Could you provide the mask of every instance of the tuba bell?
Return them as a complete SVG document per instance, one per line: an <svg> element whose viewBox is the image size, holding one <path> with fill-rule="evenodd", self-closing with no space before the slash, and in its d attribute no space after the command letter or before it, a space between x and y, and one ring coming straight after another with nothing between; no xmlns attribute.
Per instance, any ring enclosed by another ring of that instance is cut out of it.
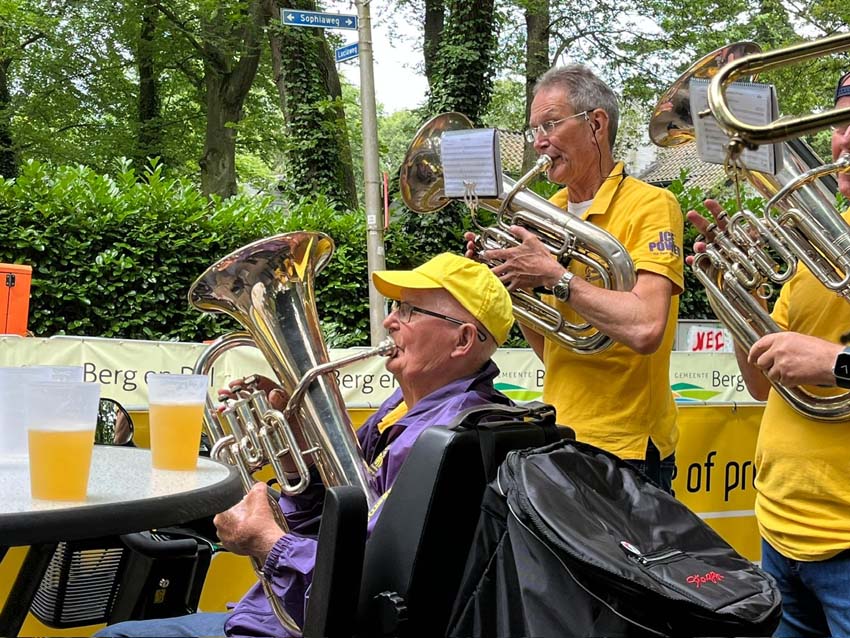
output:
<svg viewBox="0 0 850 638"><path fill-rule="evenodd" d="M792 277L801 260L821 283L846 299L850 299L850 227L835 208L836 173L850 169L850 156L842 156L835 163L825 164L805 141L787 137L786 119L775 125L775 138L766 137L760 130L759 143L779 143L784 160L783 168L776 176L751 170L737 162L734 178L744 177L768 202L759 214L743 209L732 215L723 231L712 224L705 238L707 251L694 256L692 271L706 290L709 302L719 320L729 329L738 345L747 351L760 337L781 330L752 294L767 297L772 284L781 285ZM675 146L695 140L693 117L688 106L688 88L691 78L711 79L713 84L731 81L730 68L737 70L736 78L746 70L757 72L777 65L749 64L749 60L765 58L755 43L743 42L728 45L706 55L685 71L659 101L650 121L650 138L661 147ZM772 381L773 387L794 409L808 417L825 421L842 420L850 416L850 393L829 397L815 395L800 387L787 387ZM732 154L742 144L751 144L753 140L745 129L743 139L733 143ZM735 138L729 119L720 125ZM798 59L800 45L796 45L792 61ZM769 53L772 61L781 50Z"/></svg>
<svg viewBox="0 0 850 638"><path fill-rule="evenodd" d="M314 277L328 262L335 248L331 239L322 233L292 232L257 241L235 251L212 265L190 286L189 305L206 312L223 312L234 318L246 329L217 338L201 355L195 364L195 373L208 374L217 358L231 348L248 345L259 348L289 400L283 412L271 408L260 390L218 412L208 396L203 424L213 444L210 456L237 468L246 491L254 484L253 473L270 464L284 494L299 494L310 482L306 459L313 460L325 486L353 485L363 490L370 510L378 499L335 378L327 375L337 369L371 356L390 355L396 349L391 340L331 363L323 340L315 302ZM301 631L277 598L257 559L253 564L276 617L289 632ZM271 507L283 532L289 529L275 500ZM297 471L287 471L281 459L290 457Z"/></svg>
<svg viewBox="0 0 850 638"><path fill-rule="evenodd" d="M480 253L485 250L512 247L521 243L509 230L511 225L521 226L534 233L566 269L573 259L585 265L591 277L600 281L605 288L624 291L632 290L636 279L634 265L630 256L620 242L606 231L569 214L526 187L537 175L546 171L553 160L544 154L532 169L517 181L502 174L502 195L497 198L479 200L481 207L497 214L495 226L483 226L472 208L472 218L480 232L475 240L477 259L492 267L501 262L481 258ZM400 189L402 198L408 208L417 213L435 213L453 200L445 196L442 161L440 151L442 134L447 131L474 128L469 119L456 111L435 116L421 127L410 144L400 170ZM532 292L517 290L511 292L514 314L517 320L579 354L591 354L608 348L613 342L610 338L587 323L576 324L568 321L554 308L545 303Z"/></svg>

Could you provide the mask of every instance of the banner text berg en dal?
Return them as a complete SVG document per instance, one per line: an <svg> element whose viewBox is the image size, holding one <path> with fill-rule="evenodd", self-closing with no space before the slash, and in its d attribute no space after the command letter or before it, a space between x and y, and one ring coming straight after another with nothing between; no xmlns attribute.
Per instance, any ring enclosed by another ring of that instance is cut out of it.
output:
<svg viewBox="0 0 850 638"><path fill-rule="evenodd" d="M708 521L728 541L744 555L756 561L759 557L758 535L753 514L755 472L752 463L762 404L753 400L747 392L732 353L674 352L671 357L670 384L680 408L679 415L681 438L676 451L678 474L673 483L677 497ZM0 335L0 366L45 365L82 365L86 382L100 382L102 396L115 399L132 411L147 410L147 375L156 372L190 373L205 344L70 337L34 338ZM375 408L397 387L392 375L385 370L383 357L370 358L335 372L344 400L349 408ZM545 370L531 349L502 349L493 357L501 371L496 387L516 401L540 400ZM254 373L274 376L257 348L243 347L227 351L217 360L211 372L211 392L226 385L231 380ZM330 351L331 361L357 349Z"/></svg>

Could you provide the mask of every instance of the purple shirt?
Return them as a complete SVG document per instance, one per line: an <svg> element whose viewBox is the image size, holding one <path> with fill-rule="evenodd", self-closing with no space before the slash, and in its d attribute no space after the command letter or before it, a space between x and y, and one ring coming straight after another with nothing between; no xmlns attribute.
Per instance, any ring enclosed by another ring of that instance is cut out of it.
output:
<svg viewBox="0 0 850 638"><path fill-rule="evenodd" d="M390 447L373 477L377 493L381 496L391 488L402 465L419 435L428 427L451 425L457 414L468 408L492 403L507 404L511 402L493 387L493 380L500 372L491 360L475 375L450 382L422 399L400 419L382 433L378 431L377 424L402 401L401 389L397 389L356 433L365 457L370 465L385 448ZM279 539L268 555L263 571L271 577L273 590L282 600L287 611L299 625L303 626L307 599L316 557L318 526L323 503L324 488L318 480L318 473L313 469L311 484L305 492L294 498L280 497L279 504L290 526L290 532ZM261 586L257 582L237 605L225 625L226 636L290 636L283 629L272 611ZM382 506L369 515L368 532L372 531Z"/></svg>

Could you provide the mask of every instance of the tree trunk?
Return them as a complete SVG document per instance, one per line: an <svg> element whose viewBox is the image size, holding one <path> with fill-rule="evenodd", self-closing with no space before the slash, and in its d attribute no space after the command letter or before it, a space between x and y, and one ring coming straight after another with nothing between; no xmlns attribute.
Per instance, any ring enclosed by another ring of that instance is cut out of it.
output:
<svg viewBox="0 0 850 638"><path fill-rule="evenodd" d="M497 38L494 7L494 0L480 0L476 2L465 0L449 0L447 20L435 63L428 107L431 114L454 110L465 114L474 122L478 122L492 95L493 68Z"/></svg>
<svg viewBox="0 0 850 638"><path fill-rule="evenodd" d="M137 58L137 64L139 75L139 88L138 111L139 124L136 154L137 169L143 170L148 163L148 158L158 157L163 160L162 139L158 74L155 66L156 48L155 42L157 27L158 9L151 0L142 0L141 24Z"/></svg>
<svg viewBox="0 0 850 638"><path fill-rule="evenodd" d="M445 14L445 6L443 0L425 0L425 15L423 49L424 64L425 74L430 88L433 84L433 75L441 38L444 26Z"/></svg>
<svg viewBox="0 0 850 638"><path fill-rule="evenodd" d="M534 87L540 76L549 69L549 54L550 34L549 29L550 19L549 0L535 0L527 5L525 13L527 37L525 73L526 77L526 87L525 122L529 122ZM535 162L537 155L532 145L526 144L523 160L523 172L527 171Z"/></svg>
<svg viewBox="0 0 850 638"><path fill-rule="evenodd" d="M203 57L205 62L206 114L205 150L200 162L202 192L206 195L216 194L224 198L234 195L237 190L235 155L237 130L235 126L242 119L242 108L257 72L261 50L260 38L264 24L265 18L260 0L251 3L245 23L236 27L241 30L242 52L238 60L234 61L216 46L216 35L224 32L229 33L235 29L230 24L216 23L206 25L205 32L208 36L203 45Z"/></svg>
<svg viewBox="0 0 850 638"><path fill-rule="evenodd" d="M11 130L11 98L8 87L8 69L10 65L10 59L1 59L0 64L0 176L7 178L17 177L18 171L18 162L17 153L14 148Z"/></svg>
<svg viewBox="0 0 850 638"><path fill-rule="evenodd" d="M286 190L296 196L308 196L321 192L345 208L354 210L357 205L357 194L347 128L341 99L342 93L334 58L325 38L323 30L311 28L277 26L281 9L275 0L267 0L267 17L273 24L268 31L274 78L286 124L289 141L284 150L285 162ZM316 11L318 5L312 0L294 0L287 3L293 9Z"/></svg>

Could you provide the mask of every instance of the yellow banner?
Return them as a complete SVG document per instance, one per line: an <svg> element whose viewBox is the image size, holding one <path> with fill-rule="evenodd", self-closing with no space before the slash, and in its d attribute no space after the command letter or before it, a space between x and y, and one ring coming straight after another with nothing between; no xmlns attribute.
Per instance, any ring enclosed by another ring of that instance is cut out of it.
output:
<svg viewBox="0 0 850 638"><path fill-rule="evenodd" d="M189 373L206 346L204 344L77 337L28 338L4 334L0 339L0 366L45 365L82 365L85 381L101 383L103 394L135 410L147 406L146 377L153 372ZM733 354L673 352L671 358L670 383L679 404L727 403L755 403L746 391ZM372 358L351 365L335 373L347 405L356 408L376 407L397 387L394 378L385 370L383 358ZM527 401L541 398L545 372L539 359L528 349L500 349L493 358L502 372L496 380L497 387L514 400ZM222 388L232 379L254 373L271 376L270 367L255 348L236 348L219 357L212 371L211 387ZM359 349L330 350L332 361Z"/></svg>
<svg viewBox="0 0 850 638"><path fill-rule="evenodd" d="M676 497L699 515L742 555L754 561L760 560L760 540L754 515L755 487L754 453L763 407L759 405L747 406L684 406L679 411L680 439L676 450L677 474L672 484Z"/></svg>

